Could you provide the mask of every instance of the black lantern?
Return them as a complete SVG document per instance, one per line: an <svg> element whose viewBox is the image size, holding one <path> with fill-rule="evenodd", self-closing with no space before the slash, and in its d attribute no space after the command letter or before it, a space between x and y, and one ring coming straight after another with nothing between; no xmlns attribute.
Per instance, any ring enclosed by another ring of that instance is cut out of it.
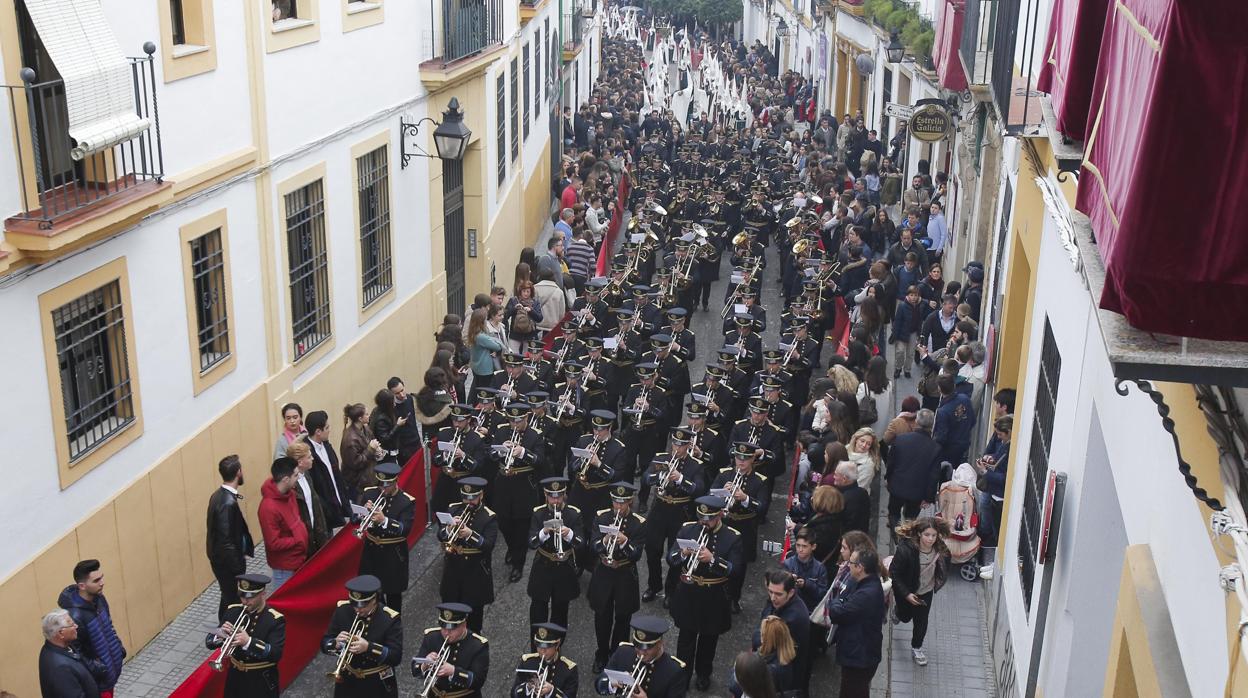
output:
<svg viewBox="0 0 1248 698"><path fill-rule="evenodd" d="M401 144L401 167L406 169L412 157L434 157L422 149L419 145L415 145L415 151L409 151L406 147L406 136L418 136L420 124L428 122L436 125L433 135L437 157L443 160L460 161L465 155L471 132L464 122L458 99L453 97L448 105L448 109L443 112L443 121L440 123L428 116L416 122L407 122L400 118Z"/></svg>
<svg viewBox="0 0 1248 698"><path fill-rule="evenodd" d="M905 51L904 45L903 47L896 32L892 32L890 36L890 41L886 48L887 60L891 63L896 64L902 62Z"/></svg>
<svg viewBox="0 0 1248 698"><path fill-rule="evenodd" d="M789 28L784 18L780 18L776 31L776 35L781 38L787 38L789 35Z"/></svg>

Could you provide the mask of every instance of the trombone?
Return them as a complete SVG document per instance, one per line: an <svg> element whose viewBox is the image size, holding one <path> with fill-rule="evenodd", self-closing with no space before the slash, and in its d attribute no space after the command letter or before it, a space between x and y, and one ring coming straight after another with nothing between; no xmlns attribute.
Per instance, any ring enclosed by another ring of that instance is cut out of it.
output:
<svg viewBox="0 0 1248 698"><path fill-rule="evenodd" d="M371 503L366 513L362 519L358 527L354 532L355 537L362 540L367 534L368 529L371 527L371 520L374 514L379 511L384 511L384 507L388 504L388 497L380 493Z"/></svg>
<svg viewBox="0 0 1248 698"><path fill-rule="evenodd" d="M461 510L458 522L447 528L447 540L444 544L444 551L449 554L458 551L458 547L455 542L459 537L460 533L466 528L471 529L469 522L475 513L475 507L466 506Z"/></svg>
<svg viewBox="0 0 1248 698"><path fill-rule="evenodd" d="M340 650L338 660L334 671L327 674L337 682L341 683L344 678L343 674L349 667L353 656L349 650L350 645L354 638L361 638L367 627L368 623L365 618L357 615L348 631L348 637Z"/></svg>
<svg viewBox="0 0 1248 698"><path fill-rule="evenodd" d="M229 635L225 638L220 651L216 657L210 661L210 665L213 670L219 672L224 670L224 666L227 659L231 658L233 653L236 648L232 643L239 632L247 632L250 628L251 618L247 613L242 613L235 622Z"/></svg>
<svg viewBox="0 0 1248 698"><path fill-rule="evenodd" d="M438 654L437 660L432 664L427 664L422 670L425 674L421 688L417 695L421 698L428 698L437 682L438 678L438 674L442 666L448 661L451 647L448 641L444 639Z"/></svg>

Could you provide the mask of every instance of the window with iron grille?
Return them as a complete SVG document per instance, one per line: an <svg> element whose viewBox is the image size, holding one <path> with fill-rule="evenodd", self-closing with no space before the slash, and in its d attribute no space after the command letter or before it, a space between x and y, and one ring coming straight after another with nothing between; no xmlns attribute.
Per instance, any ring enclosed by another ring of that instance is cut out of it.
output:
<svg viewBox="0 0 1248 698"><path fill-rule="evenodd" d="M388 148L384 145L357 158L358 202L361 255L361 276L363 304L365 308L393 287L388 178Z"/></svg>
<svg viewBox="0 0 1248 698"><path fill-rule="evenodd" d="M183 45L187 44L183 5L183 0L170 0L170 17L172 37L172 41L174 45Z"/></svg>
<svg viewBox="0 0 1248 698"><path fill-rule="evenodd" d="M511 62L510 80L511 100L510 111L511 155L513 161L517 159L519 154L519 140L520 136L519 115L519 103L520 99L519 88L519 59L513 58Z"/></svg>
<svg viewBox="0 0 1248 698"><path fill-rule="evenodd" d="M506 74L499 74L496 81L497 100L496 111L497 143L497 181L500 186L506 181L507 154L506 103Z"/></svg>
<svg viewBox="0 0 1248 698"><path fill-rule="evenodd" d="M523 117L522 122L523 136L526 142L530 132L531 109L530 68L530 45L526 43L523 49Z"/></svg>
<svg viewBox="0 0 1248 698"><path fill-rule="evenodd" d="M1025 488L1018 544L1018 558L1024 603L1029 615L1033 585L1039 560L1041 531L1044 524L1044 504L1049 473L1049 457L1051 449L1061 364L1061 357L1049 322L1046 315L1037 387L1027 470L1025 476Z"/></svg>
<svg viewBox="0 0 1248 698"><path fill-rule="evenodd" d="M323 182L319 179L285 195L286 224L289 265L293 354L296 362L330 337L330 299L328 275L328 254L326 244L324 213Z"/></svg>
<svg viewBox="0 0 1248 698"><path fill-rule="evenodd" d="M125 314L119 280L115 280L53 310L52 317L70 457L71 463L84 456L135 421L125 333Z"/></svg>
<svg viewBox="0 0 1248 698"><path fill-rule="evenodd" d="M543 75L542 68L542 57L543 49L541 28L536 30L532 48L534 62L533 78L535 98L535 113L540 114L542 110Z"/></svg>
<svg viewBox="0 0 1248 698"><path fill-rule="evenodd" d="M191 262L192 286L194 290L199 361L199 372L203 374L229 357L231 349L229 345L229 321L226 302L225 261L221 232L219 227L189 241Z"/></svg>

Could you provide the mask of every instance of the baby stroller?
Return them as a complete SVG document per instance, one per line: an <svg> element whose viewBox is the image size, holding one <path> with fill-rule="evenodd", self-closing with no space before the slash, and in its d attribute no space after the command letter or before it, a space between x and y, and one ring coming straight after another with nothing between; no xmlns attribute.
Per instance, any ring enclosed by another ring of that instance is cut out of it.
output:
<svg viewBox="0 0 1248 698"><path fill-rule="evenodd" d="M950 552L950 561L960 566L960 574L963 579L973 582L979 580L978 552L980 548L980 541L977 530L978 516L976 509L977 493L975 489L976 473L969 464L964 463L955 470L952 479L940 485L937 497L937 516L947 522L952 532L944 541Z"/></svg>

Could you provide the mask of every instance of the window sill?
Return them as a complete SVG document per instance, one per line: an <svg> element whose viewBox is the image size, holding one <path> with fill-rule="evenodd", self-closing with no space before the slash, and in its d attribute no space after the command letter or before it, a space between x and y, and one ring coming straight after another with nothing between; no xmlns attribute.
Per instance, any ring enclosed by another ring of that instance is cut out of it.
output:
<svg viewBox="0 0 1248 698"><path fill-rule="evenodd" d="M310 19L292 18L275 21L272 25L272 32L275 34L291 31L314 25L314 21Z"/></svg>
<svg viewBox="0 0 1248 698"><path fill-rule="evenodd" d="M348 15L356 15L372 11L381 9L381 3L375 2L353 2L348 3L346 11Z"/></svg>
<svg viewBox="0 0 1248 698"><path fill-rule="evenodd" d="M380 24L384 21L384 4L379 0L357 1L353 0L343 3L343 33L348 33L360 29Z"/></svg>
<svg viewBox="0 0 1248 698"><path fill-rule="evenodd" d="M174 60L207 52L210 50L210 46L189 44L174 45L171 51L171 56Z"/></svg>

